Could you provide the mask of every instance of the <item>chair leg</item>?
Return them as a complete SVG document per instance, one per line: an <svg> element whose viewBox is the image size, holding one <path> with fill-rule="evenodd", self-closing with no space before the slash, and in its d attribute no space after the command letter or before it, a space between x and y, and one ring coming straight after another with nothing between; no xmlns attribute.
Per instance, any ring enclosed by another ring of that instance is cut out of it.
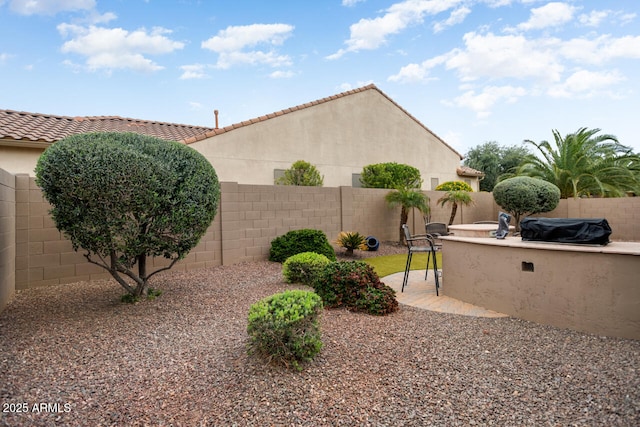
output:
<svg viewBox="0 0 640 427"><path fill-rule="evenodd" d="M425 277L425 281L427 280L428 276L429 265L431 254L431 252L428 252L428 257L426 266Z"/></svg>
<svg viewBox="0 0 640 427"><path fill-rule="evenodd" d="M437 296L439 296L439 278L437 264L437 260L436 253L434 250L433 255L433 264L435 281L436 293ZM431 252L428 254L431 255Z"/></svg>
<svg viewBox="0 0 640 427"><path fill-rule="evenodd" d="M407 263L406 263L404 276L403 283L401 290L401 292L403 292L406 285L407 285L410 267L412 256L412 252L409 252L407 256Z"/></svg>

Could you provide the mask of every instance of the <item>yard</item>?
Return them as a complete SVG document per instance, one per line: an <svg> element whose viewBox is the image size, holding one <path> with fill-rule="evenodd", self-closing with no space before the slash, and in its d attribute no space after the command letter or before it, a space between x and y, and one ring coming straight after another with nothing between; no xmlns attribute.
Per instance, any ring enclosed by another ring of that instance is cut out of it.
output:
<svg viewBox="0 0 640 427"><path fill-rule="evenodd" d="M640 342L582 334L509 318L499 319L476 318L431 312L406 306L390 316L378 317L341 310L325 310L321 321L324 347L318 358L301 372L268 365L246 353L248 306L261 298L292 287L281 280L280 265L266 261L159 275L152 285L165 291L160 298L135 305L120 304L121 288L113 282L80 283L21 291L0 316L0 424L8 426L167 425L183 426L270 425L370 425L375 426L424 425L587 425L632 426L640 424Z"/></svg>

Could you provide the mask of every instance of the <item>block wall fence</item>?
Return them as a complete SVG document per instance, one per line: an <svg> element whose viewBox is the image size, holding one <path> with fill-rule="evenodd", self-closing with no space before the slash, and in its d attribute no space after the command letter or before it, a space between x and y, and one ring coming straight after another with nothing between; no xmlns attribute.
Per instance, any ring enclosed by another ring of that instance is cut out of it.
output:
<svg viewBox="0 0 640 427"><path fill-rule="evenodd" d="M221 199L217 215L203 238L184 260L174 266L172 270L188 270L267 259L271 242L274 238L294 229L310 228L322 230L333 241L340 231L357 231L362 234L374 236L381 241L398 241L400 208L390 209L383 198L389 190L345 187L305 187L246 185L224 181L221 185ZM71 244L56 228L48 212L50 208L34 178L24 174L12 175L0 169L0 311L18 290L53 285L108 278L110 274L85 260L82 251L75 253ZM640 197L635 198L562 200L557 209L544 215L548 217L606 217L613 229L612 240L640 241ZM459 207L455 223L461 223L497 219L499 209L490 193L473 193L474 205ZM448 222L451 210L436 203L442 192L427 191L431 207L431 222ZM416 233L424 232L424 218L415 210L409 217L410 228ZM151 266L160 266L167 261L162 258L153 259Z"/></svg>

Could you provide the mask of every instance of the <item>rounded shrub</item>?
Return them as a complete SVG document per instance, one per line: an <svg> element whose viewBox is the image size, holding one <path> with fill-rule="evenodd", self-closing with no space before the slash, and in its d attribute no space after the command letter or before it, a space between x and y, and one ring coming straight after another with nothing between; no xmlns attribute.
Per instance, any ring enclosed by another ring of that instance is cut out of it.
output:
<svg viewBox="0 0 640 427"><path fill-rule="evenodd" d="M336 261L335 251L329 242L325 233L319 230L309 229L302 229L300 230L293 230L272 240L269 255L269 260L282 263L290 256L305 252L313 252L324 255L331 261Z"/></svg>
<svg viewBox="0 0 640 427"><path fill-rule="evenodd" d="M304 252L292 256L286 259L283 265L282 273L288 283L300 283L308 285L311 284L314 278L323 268L323 267L331 262L325 255L314 253L316 252Z"/></svg>
<svg viewBox="0 0 640 427"><path fill-rule="evenodd" d="M252 305L249 310L247 331L250 337L249 351L257 353L269 360L281 364L301 369L300 363L312 360L320 351L322 347L321 335L319 325L319 317L323 307L322 299L314 292L299 290L291 290L267 297Z"/></svg>
<svg viewBox="0 0 640 427"><path fill-rule="evenodd" d="M522 217L529 215L551 211L557 207L560 199L560 189L555 185L543 180L526 176L519 176L500 181L493 189L493 196L496 203L515 217L516 223L516 227L519 231L519 222Z"/></svg>
<svg viewBox="0 0 640 427"><path fill-rule="evenodd" d="M52 207L51 216L56 226L71 242L74 250L84 249L88 261L108 271L114 278L135 299L148 293L149 278L184 258L198 243L214 219L220 199L220 188L216 172L205 157L192 148L180 143L134 133L99 132L72 135L59 141L47 148L39 158L36 168L36 182ZM168 266L152 269L146 258L163 257L170 261Z"/></svg>
<svg viewBox="0 0 640 427"><path fill-rule="evenodd" d="M362 171L360 180L364 188L377 188L396 189L401 188L405 189L420 188L422 184L422 180L420 170L412 166L404 164L400 164L393 162L373 164L364 167Z"/></svg>
<svg viewBox="0 0 640 427"><path fill-rule="evenodd" d="M379 277L370 265L361 261L346 261L328 263L318 275L312 284L316 293L321 297L325 305L329 307L345 307L349 309L366 312L372 314L381 315L393 312L398 309L398 303L395 297L395 291L380 281Z"/></svg>
<svg viewBox="0 0 640 427"><path fill-rule="evenodd" d="M462 191L473 192L473 188L467 183L463 181L448 181L443 183L442 183L435 188L435 191Z"/></svg>

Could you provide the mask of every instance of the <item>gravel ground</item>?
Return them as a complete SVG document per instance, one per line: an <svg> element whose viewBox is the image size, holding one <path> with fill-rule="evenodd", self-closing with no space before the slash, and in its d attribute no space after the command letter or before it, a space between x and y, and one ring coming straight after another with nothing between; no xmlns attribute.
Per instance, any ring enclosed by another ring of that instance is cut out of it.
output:
<svg viewBox="0 0 640 427"><path fill-rule="evenodd" d="M160 298L130 306L119 302L122 290L111 280L21 291L0 316L0 426L117 426L138 425L161 426L429 426L487 425L508 426L640 426L640 341L599 337L508 318L496 319L476 318L431 312L401 305L399 312L382 318L343 310L325 310L321 322L324 346L320 355L300 373L268 364L246 353L246 320L249 306L259 299L294 286L283 283L279 263L257 262L187 272L170 272L156 278L152 286L165 290ZM405 251L398 246L383 244L379 253L357 253L359 257Z"/></svg>

